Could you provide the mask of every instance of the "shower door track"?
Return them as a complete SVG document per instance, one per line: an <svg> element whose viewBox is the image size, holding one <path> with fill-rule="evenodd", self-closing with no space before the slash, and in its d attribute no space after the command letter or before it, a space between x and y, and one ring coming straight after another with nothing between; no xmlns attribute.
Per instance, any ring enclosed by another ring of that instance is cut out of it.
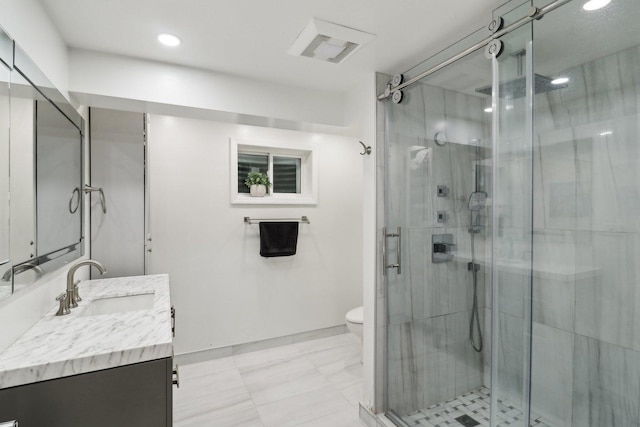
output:
<svg viewBox="0 0 640 427"><path fill-rule="evenodd" d="M378 100L382 100L391 96L395 93L446 67L486 46L493 41L531 22L536 19L540 19L546 14L554 10L573 0L557 0L541 8L531 7L526 16L504 28L496 32L487 38L481 41L459 53L403 83L392 89L389 84L384 93L378 95Z"/></svg>

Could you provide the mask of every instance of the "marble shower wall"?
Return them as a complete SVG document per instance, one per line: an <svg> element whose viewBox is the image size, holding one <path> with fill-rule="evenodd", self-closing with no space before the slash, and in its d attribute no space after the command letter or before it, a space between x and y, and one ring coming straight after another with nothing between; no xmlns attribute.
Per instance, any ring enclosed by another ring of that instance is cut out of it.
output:
<svg viewBox="0 0 640 427"><path fill-rule="evenodd" d="M468 198L475 188L474 168L478 156L487 158L487 149L471 141L475 139L488 143L489 120L483 109L481 98L422 84L417 84L407 89L402 104L386 104L389 111L387 126L386 167L393 172L387 177L387 224L392 227L398 224L403 226L403 271L400 276L390 269L387 291L387 407L402 415L441 402L481 386L484 381L483 354L474 352L468 339L473 290L471 273L467 269L470 253ZM443 263L432 263L432 234L451 234L456 245L454 261ZM484 275L481 271L478 290L481 321L484 327L485 304ZM475 235L476 256L484 259L487 230ZM444 146L438 146L433 140L436 132L443 132L449 142ZM445 197L437 197L438 185L447 187L450 193ZM446 212L446 222L438 222L438 212ZM389 239L389 258L395 251L394 242ZM486 226L488 213L483 210L481 220Z"/></svg>
<svg viewBox="0 0 640 427"><path fill-rule="evenodd" d="M534 250L532 408L558 426L600 427L605 426L640 426L640 214L640 47L636 46L559 73L571 79L568 88L536 96L536 140L534 157Z"/></svg>

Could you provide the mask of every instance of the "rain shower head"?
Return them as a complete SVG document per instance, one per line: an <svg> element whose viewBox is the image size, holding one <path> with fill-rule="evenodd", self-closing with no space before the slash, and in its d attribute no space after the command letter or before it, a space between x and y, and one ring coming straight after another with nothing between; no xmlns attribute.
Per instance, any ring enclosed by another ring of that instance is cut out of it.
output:
<svg viewBox="0 0 640 427"><path fill-rule="evenodd" d="M479 211L485 208L487 199L487 193L482 191L478 191L471 193L468 204L469 211Z"/></svg>
<svg viewBox="0 0 640 427"><path fill-rule="evenodd" d="M511 99L523 98L526 94L526 76L522 76L499 84L499 97L502 98L508 97ZM535 94L540 94L568 87L568 84L553 84L551 78L539 74L535 74L534 87L535 85ZM475 89L476 92L491 96L492 92L492 85Z"/></svg>
<svg viewBox="0 0 640 427"><path fill-rule="evenodd" d="M527 83L524 68L524 63L526 55L526 51L522 49L511 54L510 56L515 58L517 69L516 71L519 76L514 79L499 83L499 97L503 98L518 99L526 96ZM568 87L567 82L559 83L560 82L553 83L553 79L539 74L534 74L534 94L540 94ZM492 84L478 89L477 87L476 92L491 96L492 94Z"/></svg>

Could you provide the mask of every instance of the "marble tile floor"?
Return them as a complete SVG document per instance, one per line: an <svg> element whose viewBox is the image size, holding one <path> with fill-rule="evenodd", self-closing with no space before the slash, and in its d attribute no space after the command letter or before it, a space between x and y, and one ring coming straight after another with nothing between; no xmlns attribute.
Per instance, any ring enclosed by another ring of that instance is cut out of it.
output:
<svg viewBox="0 0 640 427"><path fill-rule="evenodd" d="M361 343L355 335L347 333L339 335L193 364L180 366L180 388L174 388L174 426L179 427L229 427L233 426L280 427L292 426L301 427L365 427L358 415L358 406L362 396L362 384Z"/></svg>
<svg viewBox="0 0 640 427"><path fill-rule="evenodd" d="M475 390L444 402L410 414L402 418L409 426L424 427L459 427L467 425L455 420L466 414L478 423L473 425L489 427L490 423L490 398L489 389L484 387ZM522 412L508 402L499 400L498 427L505 427L511 426L516 427L522 426ZM532 427L555 427L541 417L533 414Z"/></svg>

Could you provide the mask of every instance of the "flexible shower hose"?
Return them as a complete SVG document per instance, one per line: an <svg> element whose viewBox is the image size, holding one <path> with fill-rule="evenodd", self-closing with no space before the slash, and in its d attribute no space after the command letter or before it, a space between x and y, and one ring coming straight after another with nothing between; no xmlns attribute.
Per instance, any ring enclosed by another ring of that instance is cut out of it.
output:
<svg viewBox="0 0 640 427"><path fill-rule="evenodd" d="M475 231L473 227L473 212L471 212L470 224L471 240L471 266L473 281L473 300L472 307L469 330L469 339L473 349L477 352L481 352L483 348L483 339L479 316L477 290L478 292L477 279L477 271L475 261L475 254L474 239ZM476 343L474 335L474 322L477 328L478 338L478 343Z"/></svg>

